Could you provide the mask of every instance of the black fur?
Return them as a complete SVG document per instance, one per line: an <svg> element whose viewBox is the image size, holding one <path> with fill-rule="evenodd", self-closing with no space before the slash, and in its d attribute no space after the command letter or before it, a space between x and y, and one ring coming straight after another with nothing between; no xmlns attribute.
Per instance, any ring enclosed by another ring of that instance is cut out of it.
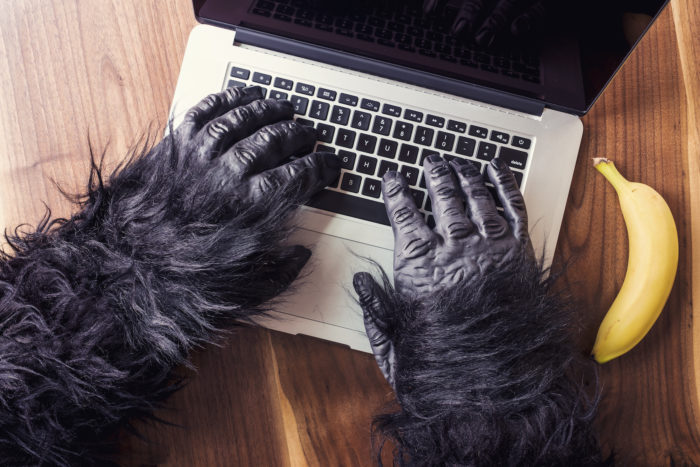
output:
<svg viewBox="0 0 700 467"><path fill-rule="evenodd" d="M134 156L103 183L102 172L94 160L86 195L79 202L79 212L70 219L43 219L35 231L5 236L12 252L2 255L0 266L0 458L2 465L96 465L105 462L107 440L130 418L147 416L178 386L171 369L185 361L191 348L213 340L221 327L266 311L262 305L289 285L308 256L308 249L280 246L290 231L285 225L294 207L301 201L291 186L253 206L231 205L231 197L220 187L211 187L210 167L169 138L153 149Z"/></svg>
<svg viewBox="0 0 700 467"><path fill-rule="evenodd" d="M388 439L395 444L394 463L398 465L522 466L539 465L598 465L603 462L591 425L597 402L597 390L587 391L582 377L593 363L577 357L570 336L574 312L560 295L552 291L553 278L547 278L541 267L527 255L501 269L484 274L478 283L442 292L433 303L423 304L396 292L384 277L384 302L393 318L386 333L393 339L396 356L396 391L400 409L375 417L374 440L380 465L382 448Z"/></svg>

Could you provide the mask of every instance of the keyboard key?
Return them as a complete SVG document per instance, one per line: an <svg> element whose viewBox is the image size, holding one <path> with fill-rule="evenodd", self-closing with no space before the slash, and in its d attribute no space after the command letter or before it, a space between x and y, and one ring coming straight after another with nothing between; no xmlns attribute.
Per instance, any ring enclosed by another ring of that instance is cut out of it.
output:
<svg viewBox="0 0 700 467"><path fill-rule="evenodd" d="M495 157L496 151L496 145L491 143L484 142L480 142L476 153L476 157L482 160L489 161Z"/></svg>
<svg viewBox="0 0 700 467"><path fill-rule="evenodd" d="M335 148L329 146L318 144L316 147L315 151L320 152L325 152L334 153L336 152Z"/></svg>
<svg viewBox="0 0 700 467"><path fill-rule="evenodd" d="M319 88L317 94L317 96L323 99L328 100L334 101L336 98L337 92L329 89L323 88Z"/></svg>
<svg viewBox="0 0 700 467"><path fill-rule="evenodd" d="M394 141L382 138L380 142L379 147L377 151L377 154L383 157L392 159L395 158L397 149L398 143Z"/></svg>
<svg viewBox="0 0 700 467"><path fill-rule="evenodd" d="M315 123L311 120L301 118L297 118L295 121L303 125L308 126L313 128L315 125Z"/></svg>
<svg viewBox="0 0 700 467"><path fill-rule="evenodd" d="M301 96L295 95L290 99L294 107L295 113L301 115L305 115L309 103L309 99Z"/></svg>
<svg viewBox="0 0 700 467"><path fill-rule="evenodd" d="M458 138L457 146L455 150L456 153L469 157L473 155L476 144L476 140L471 138L463 137Z"/></svg>
<svg viewBox="0 0 700 467"><path fill-rule="evenodd" d="M358 97L353 95L350 95L345 93L341 93L340 96L339 102L346 105L352 106L356 106L358 102Z"/></svg>
<svg viewBox="0 0 700 467"><path fill-rule="evenodd" d="M337 124L342 125L347 125L350 116L351 110L346 107L334 105L330 121Z"/></svg>
<svg viewBox="0 0 700 467"><path fill-rule="evenodd" d="M443 117L436 116L434 115L428 114L425 123L428 125L437 127L441 128L444 126L445 120Z"/></svg>
<svg viewBox="0 0 700 467"><path fill-rule="evenodd" d="M246 80L248 79L250 75L250 71L246 69L236 67L232 67L230 72L230 76L234 78L243 79L241 80Z"/></svg>
<svg viewBox="0 0 700 467"><path fill-rule="evenodd" d="M348 170L352 170L354 167L356 156L357 155L353 152L342 150L338 151L338 155L341 161L341 167Z"/></svg>
<svg viewBox="0 0 700 467"><path fill-rule="evenodd" d="M358 162L357 169L355 169L359 172L370 175L374 175L376 169L377 163L377 159L373 157L366 155L361 155Z"/></svg>
<svg viewBox="0 0 700 467"><path fill-rule="evenodd" d="M378 115L376 115L374 119L374 123L372 128L372 132L386 136L388 136L390 132L392 123L392 119Z"/></svg>
<svg viewBox="0 0 700 467"><path fill-rule="evenodd" d="M425 206L424 207L424 211L428 212L432 212L432 202L429 196L426 200Z"/></svg>
<svg viewBox="0 0 700 467"><path fill-rule="evenodd" d="M507 144L508 143L510 139L510 135L506 133L501 132L493 130L491 133L490 139L493 141L498 142L503 144Z"/></svg>
<svg viewBox="0 0 700 467"><path fill-rule="evenodd" d="M469 129L469 135L478 137L482 138L486 138L487 136L488 130L485 128L474 125L471 125Z"/></svg>
<svg viewBox="0 0 700 467"><path fill-rule="evenodd" d="M271 90L270 95L270 99L284 100L288 98L288 94L284 92L275 90Z"/></svg>
<svg viewBox="0 0 700 467"><path fill-rule="evenodd" d="M419 151L419 148L415 146L406 144L402 144L399 152L398 159L399 161L404 162L411 164L415 164L416 163Z"/></svg>
<svg viewBox="0 0 700 467"><path fill-rule="evenodd" d="M340 187L343 190L355 193L359 192L362 177L356 174L352 174L347 172L343 175Z"/></svg>
<svg viewBox="0 0 700 467"><path fill-rule="evenodd" d="M375 111L379 111L380 105L381 104L377 101L364 98L363 98L361 102L361 108L368 110Z"/></svg>
<svg viewBox="0 0 700 467"><path fill-rule="evenodd" d="M410 185L414 186L418 184L418 180L419 170L415 167L408 166L404 165L401 169L401 173L407 180Z"/></svg>
<svg viewBox="0 0 700 467"><path fill-rule="evenodd" d="M400 107L388 104L384 104L382 108L382 113L388 115L396 117L400 117L402 109Z"/></svg>
<svg viewBox="0 0 700 467"><path fill-rule="evenodd" d="M426 127L418 126L416 130L415 136L413 141L416 143L427 146L430 146L432 143L434 132L434 130Z"/></svg>
<svg viewBox="0 0 700 467"><path fill-rule="evenodd" d="M314 100L311 105L310 111L309 112L309 116L320 120L326 120L330 106L328 103L323 102Z"/></svg>
<svg viewBox="0 0 700 467"><path fill-rule="evenodd" d="M391 171L397 171L398 169L398 164L388 161L381 161L380 164L379 169L377 173L377 176L381 178L386 172Z"/></svg>
<svg viewBox="0 0 700 467"><path fill-rule="evenodd" d="M520 188L522 183L523 178L523 174L520 172L516 171L512 171L512 172L515 177L518 188Z"/></svg>
<svg viewBox="0 0 700 467"><path fill-rule="evenodd" d="M362 130L367 130L370 124L371 114L363 112L356 110L353 114L351 125L354 128Z"/></svg>
<svg viewBox="0 0 700 467"><path fill-rule="evenodd" d="M513 139L511 144L514 146L525 149L529 149L531 144L531 140L526 138L515 136Z"/></svg>
<svg viewBox="0 0 700 467"><path fill-rule="evenodd" d="M422 122L423 118L423 113L414 110L408 109L406 109L404 113L404 118L411 121L418 122Z"/></svg>
<svg viewBox="0 0 700 467"><path fill-rule="evenodd" d="M395 127L393 134L394 138L403 140L410 141L413 129L413 125L409 123L401 121L397 121Z"/></svg>
<svg viewBox="0 0 700 467"><path fill-rule="evenodd" d="M447 127L448 130L457 132L461 133L465 133L466 132L467 124L463 122L452 120L448 120Z"/></svg>
<svg viewBox="0 0 700 467"><path fill-rule="evenodd" d="M386 213L386 209L383 203L366 199L336 191L328 190L320 190L307 204L312 207L350 216L369 221L389 226L390 224L388 217ZM345 175L351 175L355 177L360 178L359 176L346 173ZM359 190L359 180L356 181Z"/></svg>
<svg viewBox="0 0 700 467"><path fill-rule="evenodd" d="M341 128L338 132L336 139L336 143L335 144L339 146L348 148L352 148L354 144L356 136L355 132L351 130Z"/></svg>
<svg viewBox="0 0 700 467"><path fill-rule="evenodd" d="M307 95L312 96L314 95L315 90L315 86L304 83L298 82L296 86L296 92Z"/></svg>
<svg viewBox="0 0 700 467"><path fill-rule="evenodd" d="M369 178L365 178L363 185L362 193L363 195L378 198L381 196L381 180Z"/></svg>
<svg viewBox="0 0 700 467"><path fill-rule="evenodd" d="M525 168L528 156L527 152L522 151L511 148L510 147L502 146L499 153L499 158L503 160L510 167L515 169L524 170Z"/></svg>
<svg viewBox="0 0 700 467"><path fill-rule="evenodd" d="M415 204L418 209L422 208L423 201L425 197L425 193L423 191L410 188L410 192L414 200Z"/></svg>
<svg viewBox="0 0 700 467"><path fill-rule="evenodd" d="M285 78L279 78L279 77L274 79L274 87L287 90L292 90L293 86L293 81Z"/></svg>
<svg viewBox="0 0 700 467"><path fill-rule="evenodd" d="M356 149L361 152L370 153L370 154L374 152L376 146L377 138L374 136L366 134L361 134L359 137Z"/></svg>
<svg viewBox="0 0 700 467"><path fill-rule="evenodd" d="M317 136L318 140L324 142L328 143L332 143L335 130L333 126L321 123L317 124Z"/></svg>
<svg viewBox="0 0 700 467"><path fill-rule="evenodd" d="M243 82L234 80L229 80L227 84L227 87L243 87L247 86L247 84Z"/></svg>
<svg viewBox="0 0 700 467"><path fill-rule="evenodd" d="M426 222L427 226L432 229L435 228L436 224L435 220L433 215L429 215Z"/></svg>
<svg viewBox="0 0 700 467"><path fill-rule="evenodd" d="M454 145L455 135L443 131L439 131L435 143L435 147L440 150L448 152L452 151Z"/></svg>
<svg viewBox="0 0 700 467"><path fill-rule="evenodd" d="M252 81L259 84L268 85L271 83L271 77L270 75L257 72L254 72L253 75Z"/></svg>

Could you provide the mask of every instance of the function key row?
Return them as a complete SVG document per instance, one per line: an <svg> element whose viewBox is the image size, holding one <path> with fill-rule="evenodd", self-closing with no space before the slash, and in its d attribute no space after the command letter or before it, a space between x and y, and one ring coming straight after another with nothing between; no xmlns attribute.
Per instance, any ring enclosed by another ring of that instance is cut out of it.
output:
<svg viewBox="0 0 700 467"><path fill-rule="evenodd" d="M362 109L374 112L381 112L386 115L400 117L403 111L404 119L438 128L443 128L458 133L468 132L469 136L485 139L527 150L531 145L531 139L513 135L492 129L489 139L489 129L476 125L467 125L467 123L430 114L425 115L418 111L389 104L382 104L378 101L349 94L341 92L339 98L336 91L324 88L317 88L307 83L297 82L295 88L292 80L276 77L273 87L290 91L294 88L297 93L309 96L315 96L326 101L335 101L353 107L359 104ZM328 115L329 105L314 100L309 116L324 121ZM370 115L356 110L352 123L353 128L364 130L369 128ZM374 133L388 135L393 120L375 117ZM299 115L305 115L309 103L308 99L301 96L293 96L291 99L296 111ZM407 140L406 133L410 139L411 124L397 121L394 137ZM230 78L246 79L250 78L250 70L231 66ZM333 122L345 126L348 122L350 109L335 112ZM272 76L254 71L252 81L259 84L268 85L272 82ZM288 99L289 95L284 92L272 90L269 97L276 99ZM245 86L246 83L231 79L227 86ZM416 135L417 143L426 144L427 137ZM335 105L334 108L343 109ZM432 142L432 131L430 138Z"/></svg>

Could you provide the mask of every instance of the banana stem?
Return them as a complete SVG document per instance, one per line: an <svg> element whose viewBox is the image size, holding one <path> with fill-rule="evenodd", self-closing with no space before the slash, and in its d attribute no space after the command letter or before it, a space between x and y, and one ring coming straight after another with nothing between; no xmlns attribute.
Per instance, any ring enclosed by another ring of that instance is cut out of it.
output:
<svg viewBox="0 0 700 467"><path fill-rule="evenodd" d="M629 183L627 179L624 178L616 168L613 162L607 158L600 157L596 158L593 158L594 167L612 184L616 191L620 192L620 190L627 188Z"/></svg>

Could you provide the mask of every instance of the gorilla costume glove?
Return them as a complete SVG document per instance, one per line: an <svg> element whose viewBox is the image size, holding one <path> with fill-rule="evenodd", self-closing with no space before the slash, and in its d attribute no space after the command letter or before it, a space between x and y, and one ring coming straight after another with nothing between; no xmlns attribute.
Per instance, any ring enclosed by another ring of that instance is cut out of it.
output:
<svg viewBox="0 0 700 467"><path fill-rule="evenodd" d="M292 122L293 108L287 101L261 100L261 88L234 88L207 97L187 113L183 123L154 148L125 162L105 183L94 160L87 193L80 203L80 211L69 219L43 220L35 232L6 237L12 254L3 254L0 263L0 457L3 465L104 465L107 442L129 418L146 416L177 387L171 369L185 361L191 348L213 340L221 328L265 311L265 303L287 288L307 261L311 252L300 246L284 246L293 209L338 176L339 163L332 154L314 153L287 162L288 157L312 148L316 138L314 130Z"/></svg>
<svg viewBox="0 0 700 467"><path fill-rule="evenodd" d="M424 172L436 222L435 230L429 228L414 202L407 182L399 173L389 172L383 178L383 194L395 238L394 287L385 276L381 286L366 271L355 275L354 284L364 316L366 330L379 367L394 390L401 410L375 418L375 433L381 440L377 455L380 463L381 447L387 438L395 443L394 460L397 465L463 465L467 466L520 465L594 465L600 461L598 445L590 427L595 405L573 375L578 365L568 332L572 321L569 310L552 290L552 281L536 260L529 237L525 204L513 175L501 160L495 158L486 168L504 209L501 217L494 200L473 162L453 160L449 163L434 155L424 161Z"/></svg>

